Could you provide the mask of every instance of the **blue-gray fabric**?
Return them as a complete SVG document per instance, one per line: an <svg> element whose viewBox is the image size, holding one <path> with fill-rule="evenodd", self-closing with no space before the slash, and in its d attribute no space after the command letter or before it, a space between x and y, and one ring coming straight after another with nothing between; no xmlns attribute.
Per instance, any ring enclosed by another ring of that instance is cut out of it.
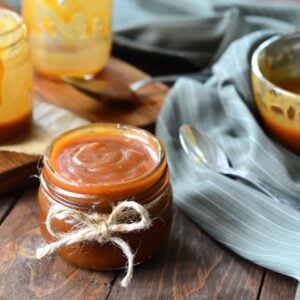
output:
<svg viewBox="0 0 300 300"><path fill-rule="evenodd" d="M116 0L115 21L115 42L128 50L138 51L147 55L171 57L185 60L199 68L212 66L213 74L205 84L182 78L174 85L166 99L157 123L156 133L165 142L171 174L176 204L192 219L214 238L243 257L269 269L300 279L300 212L287 205L276 202L243 182L231 179L200 167L191 162L182 149L178 137L178 128L186 122L204 130L226 150L234 167L246 171L300 201L300 158L270 139L257 121L250 82L250 59L252 51L262 41L273 34L293 32L300 24L300 6L274 5L209 5L206 1L142 0L129 1L130 6L128 11L123 0Z"/></svg>

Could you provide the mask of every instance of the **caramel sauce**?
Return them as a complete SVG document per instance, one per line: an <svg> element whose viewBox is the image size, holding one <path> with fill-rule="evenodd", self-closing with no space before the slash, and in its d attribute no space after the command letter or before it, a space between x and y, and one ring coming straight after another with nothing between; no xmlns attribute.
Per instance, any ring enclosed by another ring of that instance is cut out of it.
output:
<svg viewBox="0 0 300 300"><path fill-rule="evenodd" d="M118 237L123 239L128 244L135 255L135 263L142 262L153 256L168 238L172 221L172 189L170 185L170 176L163 147L157 139L150 134L140 129L130 127L125 128L110 124L93 124L63 134L54 141L45 153L41 185L38 196L39 214L39 222L42 234L47 242L55 241L44 224L52 204L57 202L65 206L75 208L88 213L110 214L113 206L123 201L131 200L145 206L152 221L151 227L145 230L117 233ZM105 270L124 267L126 263L123 252L112 243L99 243L95 241L87 241L68 247L62 247L56 252L68 262L84 268ZM76 229L76 220L62 216L53 220L53 226L57 232L67 233ZM125 219L124 222L132 222Z"/></svg>
<svg viewBox="0 0 300 300"><path fill-rule="evenodd" d="M148 144L139 140L120 135L97 135L60 145L53 154L51 158L51 162L54 169L59 175L70 181L88 184L102 183L105 184L116 184L125 183L133 180L137 180L153 170L157 164L157 158L153 150Z"/></svg>
<svg viewBox="0 0 300 300"><path fill-rule="evenodd" d="M261 115L268 129L269 127L270 129L270 133L276 137L283 144L289 148L297 153L300 153L300 129L298 128L292 128L288 125L281 122L281 120L276 119L268 114L269 113L261 112Z"/></svg>
<svg viewBox="0 0 300 300"><path fill-rule="evenodd" d="M277 83L276 84L283 89L291 92L296 94L300 94L300 77L296 77L294 78L290 78L286 80L281 81Z"/></svg>
<svg viewBox="0 0 300 300"><path fill-rule="evenodd" d="M32 77L32 69L28 45L26 41L26 29L22 21L21 17L11 11L0 9L0 143L9 141L25 134L30 127L32 106L30 89Z"/></svg>
<svg viewBox="0 0 300 300"><path fill-rule="evenodd" d="M15 119L9 122L0 123L0 143L6 142L10 140L14 139L23 135L30 129L32 116L31 112L29 112L21 116L19 116Z"/></svg>
<svg viewBox="0 0 300 300"><path fill-rule="evenodd" d="M283 108L274 107L269 111L261 110L260 112L264 122L267 128L269 128L270 133L276 137L279 141L290 149L296 152L296 153L300 153L300 129L297 122L296 117L296 108L290 106L290 110L285 111ZM276 85L285 90L296 94L300 95L300 84L300 77L295 77L276 82ZM281 97L285 97L288 101L288 96L281 95ZM299 97L300 102L300 96Z"/></svg>

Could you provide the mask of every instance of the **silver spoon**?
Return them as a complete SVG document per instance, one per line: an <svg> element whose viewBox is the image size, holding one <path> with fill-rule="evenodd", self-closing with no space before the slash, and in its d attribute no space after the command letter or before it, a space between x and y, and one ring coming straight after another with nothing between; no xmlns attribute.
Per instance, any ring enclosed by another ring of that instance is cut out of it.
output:
<svg viewBox="0 0 300 300"><path fill-rule="evenodd" d="M208 68L198 72L190 73L176 74L159 76L142 79L138 80L127 85L121 81L116 78L109 77L109 80L105 80L97 78L79 78L67 76L62 78L63 81L82 91L94 96L98 96L103 97L109 100L124 101L132 101L137 100L136 95L139 90L148 85L159 82L168 83L174 82L178 79L183 77L190 78L203 82L207 80L211 74L211 72Z"/></svg>
<svg viewBox="0 0 300 300"><path fill-rule="evenodd" d="M266 195L279 202L286 204L296 209L300 209L299 203L297 200L287 196L253 176L248 173L238 169L232 168L230 165L229 160L223 149L220 147L213 141L201 130L193 128L191 125L185 124L180 127L179 134L179 138L182 146L187 155L199 164L209 169L217 172L226 176L237 178L241 179L255 187Z"/></svg>

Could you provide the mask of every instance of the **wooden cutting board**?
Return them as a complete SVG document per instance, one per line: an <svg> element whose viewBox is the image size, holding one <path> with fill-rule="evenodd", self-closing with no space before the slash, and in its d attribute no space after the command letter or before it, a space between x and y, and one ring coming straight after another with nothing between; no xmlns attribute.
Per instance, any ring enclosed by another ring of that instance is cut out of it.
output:
<svg viewBox="0 0 300 300"><path fill-rule="evenodd" d="M165 85L158 83L147 86L140 90L137 95L139 100L132 103L101 101L101 99L88 96L67 84L60 81L51 80L45 77L36 75L34 79L33 90L34 98L40 101L45 101L68 109L80 116L92 122L117 122L146 128L155 122L161 108L163 101L168 89ZM32 182L32 175L37 173L37 162L39 157L0 151L0 193L6 192ZM118 80L124 84L129 84L137 80L149 77L148 75L121 60L115 58L111 58L107 66L99 77L109 83L112 80Z"/></svg>

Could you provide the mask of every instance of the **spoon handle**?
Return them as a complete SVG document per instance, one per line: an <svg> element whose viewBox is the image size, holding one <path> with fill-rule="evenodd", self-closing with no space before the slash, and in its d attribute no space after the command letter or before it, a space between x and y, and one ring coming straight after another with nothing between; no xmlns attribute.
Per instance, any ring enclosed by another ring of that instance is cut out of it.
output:
<svg viewBox="0 0 300 300"><path fill-rule="evenodd" d="M286 204L287 205L298 210L300 209L300 202L295 199L284 194L273 187L270 186L265 183L259 179L254 177L243 171L234 169L229 169L221 172L223 173L221 174L228 176L237 178L241 179L250 184L262 192L266 195L270 197L274 200L280 203Z"/></svg>
<svg viewBox="0 0 300 300"><path fill-rule="evenodd" d="M195 79L199 81L205 81L211 76L212 72L208 69L205 69L199 72L189 73L178 74L166 75L152 77L136 81L129 85L132 92L136 92L145 86L153 83L158 82L170 83L174 82L178 79L183 77L186 78L190 78Z"/></svg>

